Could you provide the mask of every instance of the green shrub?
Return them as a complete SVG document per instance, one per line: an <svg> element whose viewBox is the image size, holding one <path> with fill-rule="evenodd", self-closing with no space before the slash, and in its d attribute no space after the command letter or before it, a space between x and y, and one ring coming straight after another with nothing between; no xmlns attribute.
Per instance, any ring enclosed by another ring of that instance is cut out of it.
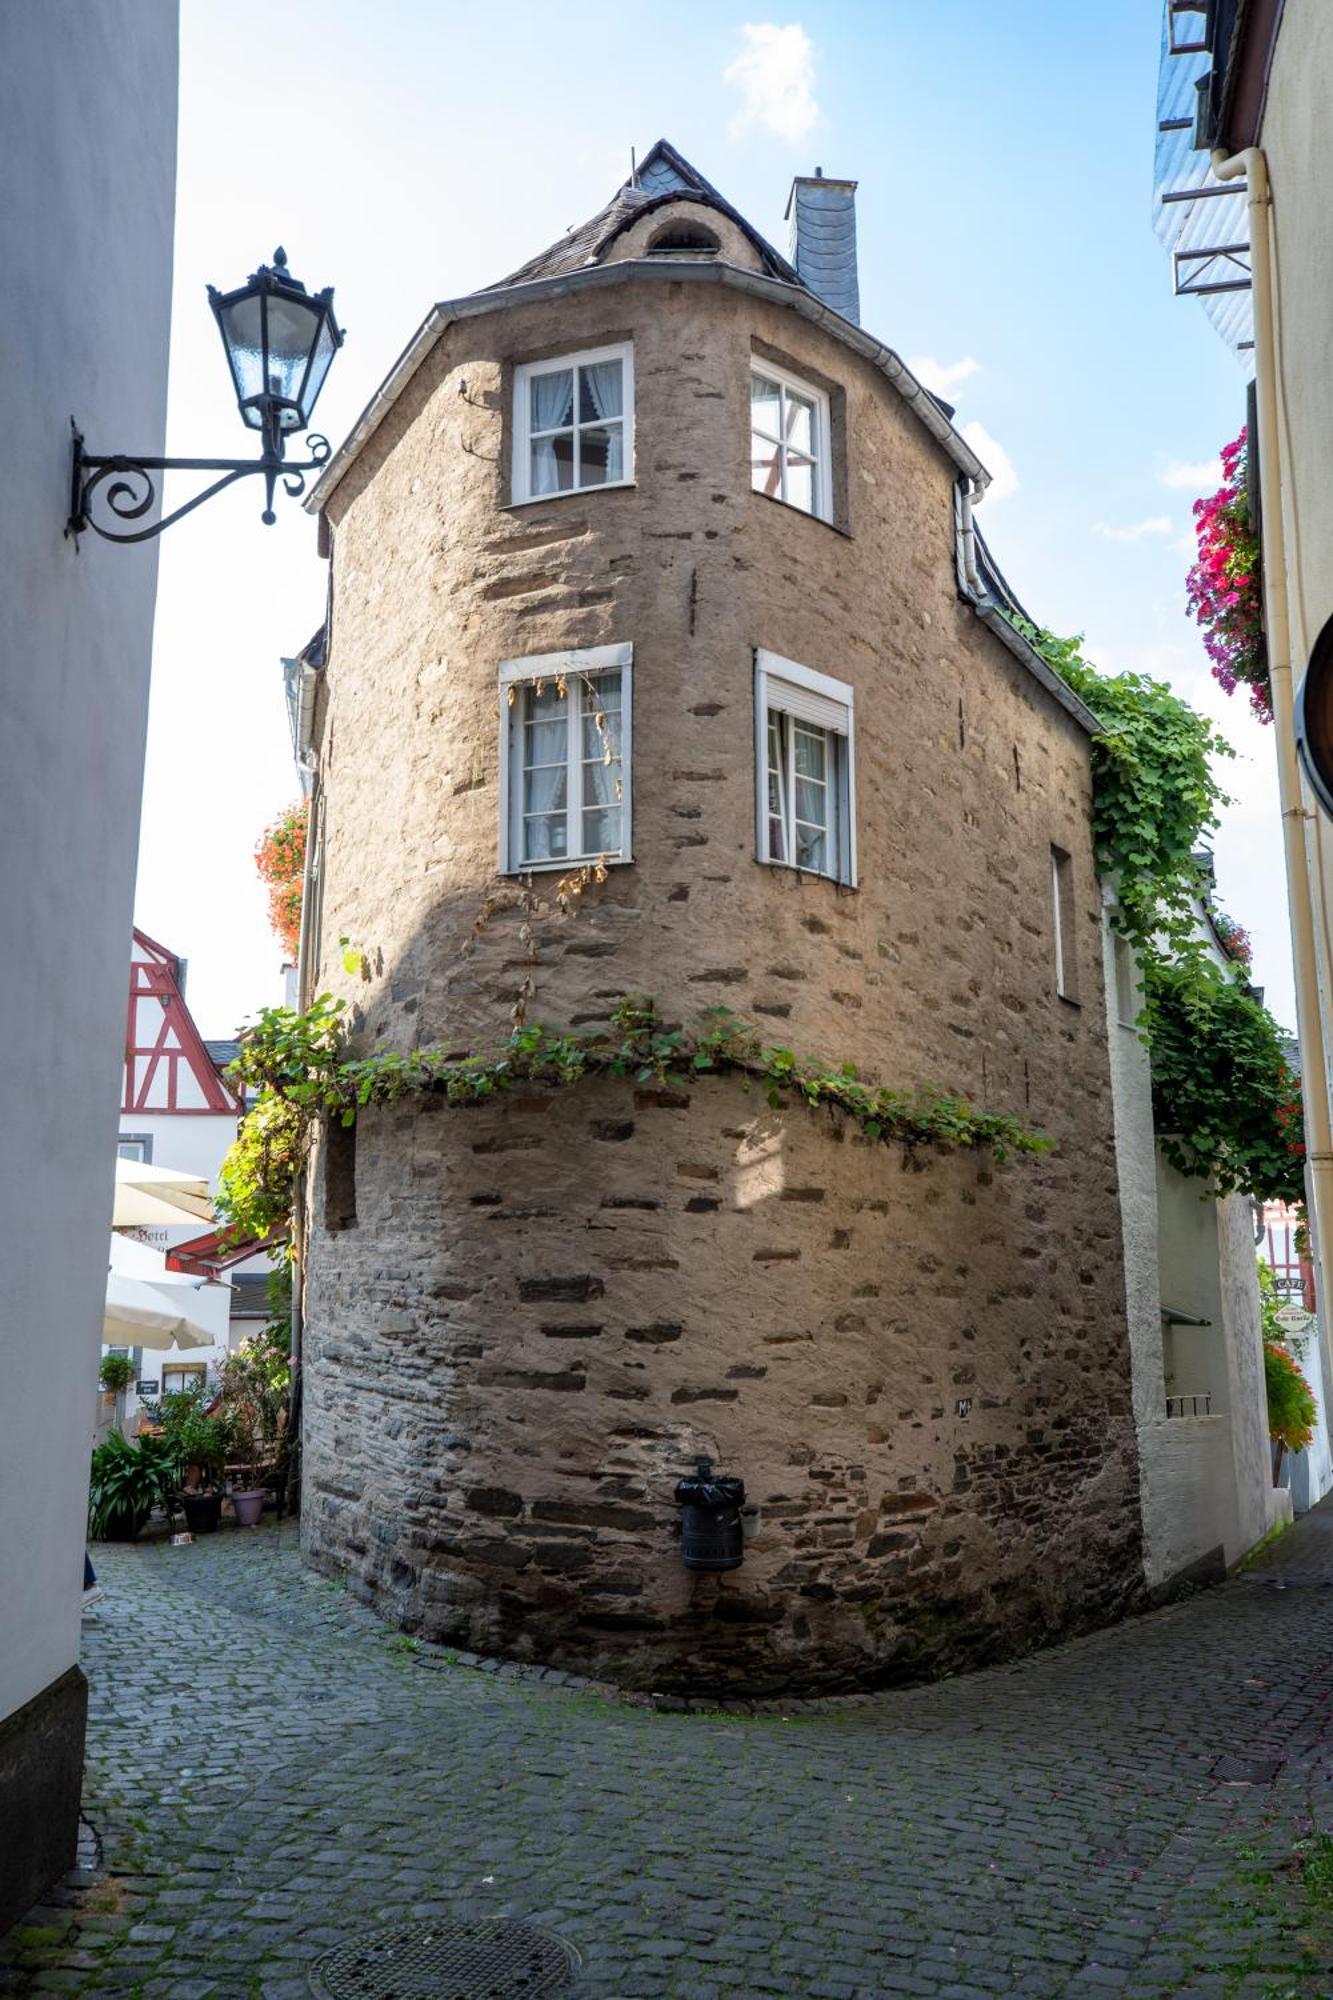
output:
<svg viewBox="0 0 1333 2000"><path fill-rule="evenodd" d="M104 1391L117 1394L126 1389L135 1378L135 1369L131 1357L125 1354L109 1353L102 1357L99 1370L99 1381Z"/></svg>
<svg viewBox="0 0 1333 2000"><path fill-rule="evenodd" d="M135 1540L156 1504L167 1506L176 1480L176 1462L170 1448L159 1438L144 1435L132 1442L116 1431L93 1451L87 1529L92 1540Z"/></svg>

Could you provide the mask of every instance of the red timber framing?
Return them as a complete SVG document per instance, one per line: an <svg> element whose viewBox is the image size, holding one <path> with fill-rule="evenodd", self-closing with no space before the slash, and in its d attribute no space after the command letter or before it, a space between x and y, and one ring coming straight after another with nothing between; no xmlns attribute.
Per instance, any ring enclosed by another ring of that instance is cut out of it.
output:
<svg viewBox="0 0 1333 2000"><path fill-rule="evenodd" d="M178 958L136 928L133 933L121 1114L239 1115L243 1108L240 1098L225 1082L208 1053L180 990Z"/></svg>

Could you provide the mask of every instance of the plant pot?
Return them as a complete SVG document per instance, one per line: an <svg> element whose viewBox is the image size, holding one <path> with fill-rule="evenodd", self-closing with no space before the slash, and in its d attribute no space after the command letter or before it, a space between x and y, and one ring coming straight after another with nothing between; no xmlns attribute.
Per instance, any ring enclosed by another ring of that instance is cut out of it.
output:
<svg viewBox="0 0 1333 2000"><path fill-rule="evenodd" d="M257 1525L260 1520L266 1495L263 1488L244 1490L233 1490L230 1495L238 1526L248 1527Z"/></svg>
<svg viewBox="0 0 1333 2000"><path fill-rule="evenodd" d="M180 1504L184 1512L187 1528L192 1534L204 1534L216 1531L220 1525L222 1499L220 1494L212 1493L182 1492L179 1497Z"/></svg>
<svg viewBox="0 0 1333 2000"><path fill-rule="evenodd" d="M135 1541L149 1517L151 1509L147 1507L120 1507L110 1514L105 1522L102 1538L107 1541Z"/></svg>

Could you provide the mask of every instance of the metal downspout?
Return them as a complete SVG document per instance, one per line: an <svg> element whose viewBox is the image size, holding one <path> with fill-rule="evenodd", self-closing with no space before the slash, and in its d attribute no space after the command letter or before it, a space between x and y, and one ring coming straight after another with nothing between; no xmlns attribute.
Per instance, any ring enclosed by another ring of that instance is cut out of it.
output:
<svg viewBox="0 0 1333 2000"><path fill-rule="evenodd" d="M290 1355L291 1379L289 1418L295 1448L289 1448L286 1504L289 1511L299 1512L301 1482L303 1409L303 1314L305 1206L303 1178L298 1174L294 1181L290 1233ZM315 775L310 800L302 889L301 919L297 958L297 1005L304 1008L309 971L313 864L317 844L320 801L317 758L311 753L309 761Z"/></svg>
<svg viewBox="0 0 1333 2000"><path fill-rule="evenodd" d="M1264 603L1294 961L1306 1141L1308 1210L1317 1257L1323 1258L1326 1220L1333 1222L1333 1142L1320 989L1320 961L1305 823L1315 815L1305 802L1294 734L1294 703L1288 587L1289 572L1279 418L1279 359L1276 346L1270 213L1272 204L1265 154L1253 146L1231 157L1214 152L1211 165L1218 180L1246 177L1251 256L1264 560ZM1319 1319L1326 1379L1333 1380L1333 1351L1321 1287ZM1292 493L1293 535L1298 532Z"/></svg>

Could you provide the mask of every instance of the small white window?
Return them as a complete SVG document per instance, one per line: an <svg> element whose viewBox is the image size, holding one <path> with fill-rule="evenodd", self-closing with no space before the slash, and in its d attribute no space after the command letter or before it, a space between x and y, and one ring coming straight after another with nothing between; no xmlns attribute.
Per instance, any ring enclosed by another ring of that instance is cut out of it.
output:
<svg viewBox="0 0 1333 2000"><path fill-rule="evenodd" d="M207 1378L207 1370L204 1364L175 1364L162 1366L161 1379L163 1395L182 1393L196 1387L203 1387Z"/></svg>
<svg viewBox="0 0 1333 2000"><path fill-rule="evenodd" d="M549 654L506 662L501 668L501 868L508 873L567 867L589 861L625 862L631 860L630 750L632 646L623 644Z"/></svg>
<svg viewBox="0 0 1333 2000"><path fill-rule="evenodd" d="M760 649L756 657L756 730L757 852L761 862L823 875L853 887L856 881L854 789L853 690L849 685Z"/></svg>
<svg viewBox="0 0 1333 2000"><path fill-rule="evenodd" d="M1054 955L1057 995L1077 1004L1079 997L1077 957L1075 946L1075 902L1072 858L1065 850L1051 846L1051 859Z"/></svg>
<svg viewBox="0 0 1333 2000"><path fill-rule="evenodd" d="M832 516L832 498L829 401L825 394L765 362L754 362L751 373L752 489L828 521Z"/></svg>
<svg viewBox="0 0 1333 2000"><path fill-rule="evenodd" d="M1138 970L1133 949L1128 939L1120 933L1113 933L1113 944L1116 1006L1119 1024L1130 1029L1136 1028L1140 1007Z"/></svg>
<svg viewBox="0 0 1333 2000"><path fill-rule="evenodd" d="M518 503L633 481L633 349L629 343L522 365L515 371L514 410L513 500Z"/></svg>

